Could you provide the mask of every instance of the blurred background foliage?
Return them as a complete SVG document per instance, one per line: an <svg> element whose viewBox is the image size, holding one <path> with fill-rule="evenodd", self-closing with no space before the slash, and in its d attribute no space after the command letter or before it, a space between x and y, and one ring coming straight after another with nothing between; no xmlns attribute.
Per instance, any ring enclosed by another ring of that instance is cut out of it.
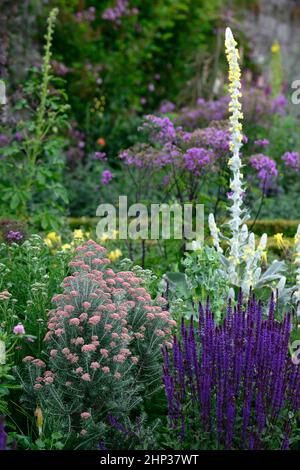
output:
<svg viewBox="0 0 300 470"><path fill-rule="evenodd" d="M225 25L231 26L239 43L244 89L244 131L249 143L245 143L246 158L260 150L252 145L255 140L267 139L269 143L266 153L277 163L278 181L269 188L261 208L261 188L256 176L247 170L248 193L247 202L255 219L299 219L297 198L299 183L298 172L284 165L281 158L284 152L300 150L297 110L287 102L289 86L280 43L275 33L264 31L267 50L263 63L259 55L261 43L257 45L249 32L249 22L253 26L274 13L273 29L290 6L282 0L278 9L273 1L257 0L155 0L49 0L41 2L36 0L4 0L0 16L0 77L6 81L8 102L1 115L0 147L3 158L1 209L3 216L24 220L38 229L62 229L61 215L93 217L99 203L104 201L115 202L119 193L133 197L132 171L119 158L119 152L145 140L139 129L146 114L156 114L167 116L186 131L213 126L224 129L226 116L227 70L223 45ZM30 146L35 127L35 113L39 105L39 85L42 79L41 69L46 21L53 6L59 9L51 46L51 73L47 109L56 107L61 117L47 127L47 139L41 142L36 173L30 174L32 193L30 197L26 196L24 180L28 166L22 156ZM228 172L221 164L219 173L214 169L199 196L209 211L217 205L221 217L226 203ZM158 168L151 188L143 191L143 202L160 200L162 177ZM146 174L133 174L140 186L144 185ZM106 170L109 183L103 183L103 174ZM13 168L19 169L12 178Z"/></svg>

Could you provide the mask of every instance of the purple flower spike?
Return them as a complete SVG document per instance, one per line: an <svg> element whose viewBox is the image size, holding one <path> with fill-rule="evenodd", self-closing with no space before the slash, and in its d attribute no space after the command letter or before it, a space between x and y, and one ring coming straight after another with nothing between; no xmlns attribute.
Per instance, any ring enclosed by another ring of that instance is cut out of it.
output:
<svg viewBox="0 0 300 470"><path fill-rule="evenodd" d="M271 296L269 304L269 313L264 319L263 306L252 294L246 305L240 290L236 306L228 304L226 317L221 325L216 325L208 301L205 310L200 303L198 326L192 317L188 326L182 319L179 336L174 338L173 351L164 350L164 383L168 406L169 423L172 431L176 431L180 445L194 445L189 441L197 429L197 448L214 449L252 449L259 450L268 449L272 441L272 448L287 449L292 441L294 430L288 416L294 416L300 411L300 366L292 363L289 353L289 342L291 331L291 315L287 315L280 321L276 320L275 298ZM274 434L275 427L279 432Z"/></svg>

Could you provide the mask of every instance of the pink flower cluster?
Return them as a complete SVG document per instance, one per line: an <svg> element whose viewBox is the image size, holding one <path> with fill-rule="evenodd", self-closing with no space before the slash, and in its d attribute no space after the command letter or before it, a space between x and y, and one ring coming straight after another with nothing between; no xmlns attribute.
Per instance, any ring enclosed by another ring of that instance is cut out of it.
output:
<svg viewBox="0 0 300 470"><path fill-rule="evenodd" d="M162 346L172 347L172 328L175 322L171 319L168 311L162 309L167 302L161 297L154 301L142 284L143 280L130 271L115 272L107 265L111 262L106 258L106 250L91 240L76 249L76 255L69 265L72 272L63 282L64 292L52 298L57 307L49 313L48 330L44 338L49 359L49 369L42 377L38 368L34 388L40 393L51 384L79 390L84 394L87 386L94 386L100 389L103 381L113 382L134 373L139 367L143 367L141 351L146 351L150 354L156 348L159 352ZM36 360L30 357L23 360L30 365L35 365Z"/></svg>

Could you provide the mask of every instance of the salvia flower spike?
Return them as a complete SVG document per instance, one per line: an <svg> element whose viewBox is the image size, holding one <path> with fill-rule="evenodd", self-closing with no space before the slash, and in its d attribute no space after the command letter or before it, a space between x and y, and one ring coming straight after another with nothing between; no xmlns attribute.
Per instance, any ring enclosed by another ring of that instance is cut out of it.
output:
<svg viewBox="0 0 300 470"><path fill-rule="evenodd" d="M191 435L197 430L195 444L197 448L238 449L253 449L288 448L290 440L295 438L290 421L290 416L296 416L300 409L300 366L293 363L289 354L289 341L291 330L291 315L286 315L280 323L274 316L274 296L272 295L269 304L269 315L263 319L263 305L251 295L245 307L240 290L237 306L233 310L229 302L226 318L221 326L216 325L210 309L202 309L201 326L194 328L193 319L189 327L183 326L174 342L173 353L164 350L164 382L169 411L168 415L171 429L177 433L179 443L190 442ZM274 433L274 429L278 429L279 433Z"/></svg>

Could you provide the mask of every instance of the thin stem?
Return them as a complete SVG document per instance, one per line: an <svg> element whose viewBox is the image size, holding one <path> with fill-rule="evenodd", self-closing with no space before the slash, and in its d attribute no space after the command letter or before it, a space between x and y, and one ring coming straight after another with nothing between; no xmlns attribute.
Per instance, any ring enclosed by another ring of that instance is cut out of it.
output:
<svg viewBox="0 0 300 470"><path fill-rule="evenodd" d="M261 208L262 209L265 197L266 184L266 180L265 179L264 184L262 189L262 193L259 207L253 222L249 230L250 232L252 231L261 212Z"/></svg>

